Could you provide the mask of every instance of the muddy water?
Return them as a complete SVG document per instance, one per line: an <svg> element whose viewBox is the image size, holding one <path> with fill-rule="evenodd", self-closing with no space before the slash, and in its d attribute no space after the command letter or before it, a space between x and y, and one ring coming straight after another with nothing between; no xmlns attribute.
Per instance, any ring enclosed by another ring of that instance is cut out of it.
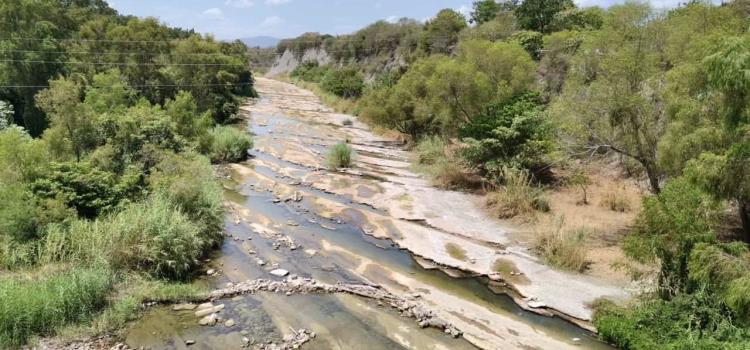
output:
<svg viewBox="0 0 750 350"><path fill-rule="evenodd" d="M481 348L556 349L563 348L610 349L591 334L561 319L543 316L523 310L508 296L494 293L483 278L450 276L441 270L425 268L407 252L399 249L390 241L373 238L363 232L363 213L380 211L372 207L357 203L348 197L325 192L295 180L317 169L276 157L272 153L253 150L253 159L227 172L231 176L224 184L228 211L225 224L227 236L221 248L205 267L219 271L218 276L204 277L195 283L208 283L218 289L227 283L260 278L273 278L268 272L275 268L283 268L294 274L330 283L343 282L363 282L376 283L395 293L420 294L439 311L463 323L466 337L455 339L435 329L421 329L414 320L400 316L397 311L363 298L347 295L285 295L262 293L218 301L226 306L220 316L237 324L229 328L221 324L211 327L200 326L192 311L174 311L167 307L154 308L128 331L126 342L131 346L152 349L226 349L241 348L243 337L248 337L255 345L278 341L295 329L305 328L315 332L317 337L302 347L306 349L476 349L478 344ZM301 123L296 119L283 115L260 115L262 122L251 120L251 132L259 139L274 139L286 129L284 125ZM339 217L328 219L318 215L320 198L339 203L349 208ZM310 152L324 153L325 147L318 145L330 135L302 135ZM279 186L292 187L303 198L299 201L280 201L275 192ZM266 232L273 232L290 237L299 247L293 250L286 246L278 246ZM443 302L455 306L441 308ZM278 142L279 151L285 146Z"/></svg>

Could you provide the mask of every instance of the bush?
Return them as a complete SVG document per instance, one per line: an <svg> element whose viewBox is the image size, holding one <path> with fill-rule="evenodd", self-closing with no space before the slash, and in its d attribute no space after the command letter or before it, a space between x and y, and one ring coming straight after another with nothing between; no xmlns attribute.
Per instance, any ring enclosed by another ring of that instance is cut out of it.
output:
<svg viewBox="0 0 750 350"><path fill-rule="evenodd" d="M509 168L505 168L503 171L504 186L498 191L488 196L487 204L494 209L498 217L506 219L524 215L528 215L532 214L536 211L546 212L550 210L549 204L542 190L536 187L532 183L531 178L526 171Z"/></svg>
<svg viewBox="0 0 750 350"><path fill-rule="evenodd" d="M417 155L417 163L421 165L433 165L439 162L446 157L445 150L445 143L439 136L427 136L418 142L415 148L415 152Z"/></svg>
<svg viewBox="0 0 750 350"><path fill-rule="evenodd" d="M213 168L205 157L195 154L172 154L164 157L154 168L148 179L150 185L156 193L164 197L174 206L187 215L202 232L202 237L214 244L220 242L223 225L222 189L219 183L215 180Z"/></svg>
<svg viewBox="0 0 750 350"><path fill-rule="evenodd" d="M196 225L181 211L177 209L162 196L156 196L147 201L131 204L122 211L96 221L78 221L65 228L58 226L52 226L44 241L41 255L43 263L58 262L73 262L90 263L99 261L108 262L113 269L126 269L146 272L156 277L181 278L187 277L208 246L208 240L200 234L200 228Z"/></svg>
<svg viewBox="0 0 750 350"><path fill-rule="evenodd" d="M213 163L238 162L244 160L248 157L248 151L253 145L252 140L246 132L230 126L218 126L209 132L210 144L209 149L207 153Z"/></svg>
<svg viewBox="0 0 750 350"><path fill-rule="evenodd" d="M353 151L351 147L347 143L341 142L331 147L328 154L327 159L329 169L336 170L342 168L349 168L352 164Z"/></svg>
<svg viewBox="0 0 750 350"><path fill-rule="evenodd" d="M308 82L320 82L321 80L328 70L328 67L320 67L318 61L312 60L304 62L298 66L290 73L290 77L299 79Z"/></svg>
<svg viewBox="0 0 750 350"><path fill-rule="evenodd" d="M735 324L720 301L705 292L696 294L682 294L670 300L648 299L626 307L618 307L610 302L600 301L595 307L596 311L593 321L602 339L624 350L677 349L689 349L710 350L717 349L740 350L750 347L750 331Z"/></svg>
<svg viewBox="0 0 750 350"><path fill-rule="evenodd" d="M551 228L540 231L537 237L536 247L549 264L579 272L583 272L587 265L586 255L585 240L588 235L587 230L582 228L571 230L564 229L564 220L561 216Z"/></svg>
<svg viewBox="0 0 750 350"><path fill-rule="evenodd" d="M33 335L49 335L57 329L65 325L85 319L104 306L106 296L112 287L114 279L111 271L103 268L77 268L68 272L60 273L45 279L35 280L23 280L16 278L8 278L0 279L0 347L18 347L22 345Z"/></svg>
<svg viewBox="0 0 750 350"><path fill-rule="evenodd" d="M322 88L327 91L340 97L349 98L359 97L361 95L364 88L364 79L356 68L344 68L342 69L331 69L325 74L320 82Z"/></svg>
<svg viewBox="0 0 750 350"><path fill-rule="evenodd" d="M460 153L467 163L498 183L502 181L501 176L504 167L532 170L536 170L544 165L546 156L551 152L553 146L551 125L539 102L538 94L529 93L508 101L499 100L489 104L485 113L463 127L460 133L468 146Z"/></svg>

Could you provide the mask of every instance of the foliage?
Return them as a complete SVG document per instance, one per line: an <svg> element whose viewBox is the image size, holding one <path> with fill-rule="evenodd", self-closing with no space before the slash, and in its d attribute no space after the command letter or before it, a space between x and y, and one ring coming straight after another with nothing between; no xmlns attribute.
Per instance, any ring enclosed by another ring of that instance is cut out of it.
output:
<svg viewBox="0 0 750 350"><path fill-rule="evenodd" d="M644 198L643 211L639 216L635 230L627 237L624 248L627 255L641 262L659 261L658 289L661 296L668 297L689 290L688 275L689 271L688 262L695 246L700 243L713 243L716 238L714 232L722 209L720 204L698 188L684 179L677 179L669 182L660 195Z"/></svg>
<svg viewBox="0 0 750 350"><path fill-rule="evenodd" d="M80 216L92 218L102 213L114 209L123 199L137 199L135 198L127 198L127 194L138 193L129 187L139 184L130 182L125 178L122 182L112 174L93 167L85 163L55 163L51 165L49 173L34 182L31 187L32 191L41 198L54 199L60 199L69 206L75 208Z"/></svg>
<svg viewBox="0 0 750 350"><path fill-rule="evenodd" d="M3 301L0 305L0 347L18 347L24 344L30 336L37 334L49 335L54 331L67 324L87 319L95 312L104 306L106 297L113 285L113 273L108 269L97 267L73 269L57 273L52 276L35 279L26 279L4 278L0 279L0 297Z"/></svg>
<svg viewBox="0 0 750 350"><path fill-rule="evenodd" d="M569 9L576 7L571 0L525 0L515 9L515 13L521 28L542 33L549 33L556 15L560 12Z"/></svg>
<svg viewBox="0 0 750 350"><path fill-rule="evenodd" d="M350 145L344 142L340 142L330 147L327 158L328 168L332 170L337 170L343 168L348 168L352 166L353 156L353 151Z"/></svg>
<svg viewBox="0 0 750 350"><path fill-rule="evenodd" d="M364 89L364 80L361 74L356 68L350 67L349 68L335 69L329 69L323 76L320 81L320 84L323 89L340 97L349 98L359 97Z"/></svg>
<svg viewBox="0 0 750 350"><path fill-rule="evenodd" d="M624 213L630 211L632 206L628 198L624 194L617 191L613 191L608 193L604 195L600 203L600 205L612 211Z"/></svg>
<svg viewBox="0 0 750 350"><path fill-rule="evenodd" d="M471 17L469 21L477 25L481 25L494 19L498 12L504 7L499 3L494 0L483 0L481 1L473 1L472 8Z"/></svg>
<svg viewBox="0 0 750 350"><path fill-rule="evenodd" d="M552 150L553 140L552 126L546 115L542 110L538 94L528 93L519 96L509 101L497 100L489 104L485 113L463 127L461 133L467 146L461 152L463 158L473 167L479 170L490 178L502 181L503 169L510 168L536 170L544 166L545 156Z"/></svg>
<svg viewBox="0 0 750 350"><path fill-rule="evenodd" d="M719 300L706 293L682 294L670 300L650 299L625 307L620 307L608 302L599 302L593 321L602 339L622 349L631 350L662 349L719 349L740 350L750 346L750 333L748 329L734 323L731 316Z"/></svg>
<svg viewBox="0 0 750 350"><path fill-rule="evenodd" d="M248 151L252 146L252 141L250 137L246 132L231 126L217 126L209 132L210 144L209 148L206 153L209 154L211 161L216 163L231 162L236 162L244 160L248 157Z"/></svg>
<svg viewBox="0 0 750 350"><path fill-rule="evenodd" d="M466 18L461 14L451 9L444 9L439 11L435 18L428 20L425 24L420 41L420 46L421 50L429 54L449 54L457 42L461 31L467 27Z"/></svg>
<svg viewBox="0 0 750 350"><path fill-rule="evenodd" d="M44 241L41 254L42 262L74 262L78 263L107 262L115 271L124 269L146 272L156 277L182 278L186 277L209 246L209 240L201 236L200 228L194 224L186 214L177 209L162 196L156 196L147 201L130 204L121 211L93 222L87 221L76 221L67 228L56 226L51 227Z"/></svg>
<svg viewBox="0 0 750 350"><path fill-rule="evenodd" d="M0 100L0 131L9 127L13 122L13 106L8 103L8 102Z"/></svg>

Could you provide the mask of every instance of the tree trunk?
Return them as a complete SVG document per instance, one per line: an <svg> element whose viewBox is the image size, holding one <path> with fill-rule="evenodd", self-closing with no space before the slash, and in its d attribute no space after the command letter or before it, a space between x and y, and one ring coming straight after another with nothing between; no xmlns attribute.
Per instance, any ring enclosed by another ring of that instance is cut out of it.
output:
<svg viewBox="0 0 750 350"><path fill-rule="evenodd" d="M647 174L651 190L654 194L659 194L661 189L660 190L660 186L659 175L655 168L654 164L647 164L643 161L643 165Z"/></svg>
<svg viewBox="0 0 750 350"><path fill-rule="evenodd" d="M747 243L750 243L750 199L738 199L738 207L739 215L741 220L743 233L742 240Z"/></svg>

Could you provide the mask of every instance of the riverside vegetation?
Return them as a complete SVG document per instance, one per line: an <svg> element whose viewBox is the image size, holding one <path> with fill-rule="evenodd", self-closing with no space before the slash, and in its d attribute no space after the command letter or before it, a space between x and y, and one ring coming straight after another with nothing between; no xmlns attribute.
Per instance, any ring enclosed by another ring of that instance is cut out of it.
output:
<svg viewBox="0 0 750 350"><path fill-rule="evenodd" d="M600 301L594 321L603 339L625 349L745 349L750 345L750 206L748 123L750 51L750 2L737 0L717 5L694 0L671 10L656 11L646 3L630 2L608 8L578 8L570 0L508 2L476 1L469 19L447 8L425 23L404 19L392 23L381 21L350 35L333 36L311 33L279 43L278 52L291 51L300 56L310 47L327 50L333 63L304 62L289 74L293 79L317 84L325 94L347 102L337 103L377 128L398 131L415 147L417 166L432 176L438 186L454 188L476 187L475 175L492 193L488 197L500 216L506 218L550 209L540 189L568 184L583 191L579 205L589 205L588 181L578 168L588 162L612 162L651 193L643 198L642 210L621 245L629 258L649 268L632 271L648 285L629 306ZM576 270L584 269L586 264L580 245L589 233L585 228L568 230L553 224L554 230L539 234L539 251L551 264ZM612 190L599 204L617 213L633 211L634 205L621 193ZM574 174L562 180L560 174Z"/></svg>
<svg viewBox="0 0 750 350"><path fill-rule="evenodd" d="M235 121L242 98L255 95L244 44L216 42L212 37L162 25L155 20L119 15L103 1L41 1L5 1L0 6L1 46L4 60L0 65L0 302L0 348L17 348L36 337L71 331L92 334L115 331L139 315L144 301L187 300L204 292L184 283L193 275L201 258L221 240L223 227L222 192L210 163L244 160L251 142L247 134L228 125Z"/></svg>

